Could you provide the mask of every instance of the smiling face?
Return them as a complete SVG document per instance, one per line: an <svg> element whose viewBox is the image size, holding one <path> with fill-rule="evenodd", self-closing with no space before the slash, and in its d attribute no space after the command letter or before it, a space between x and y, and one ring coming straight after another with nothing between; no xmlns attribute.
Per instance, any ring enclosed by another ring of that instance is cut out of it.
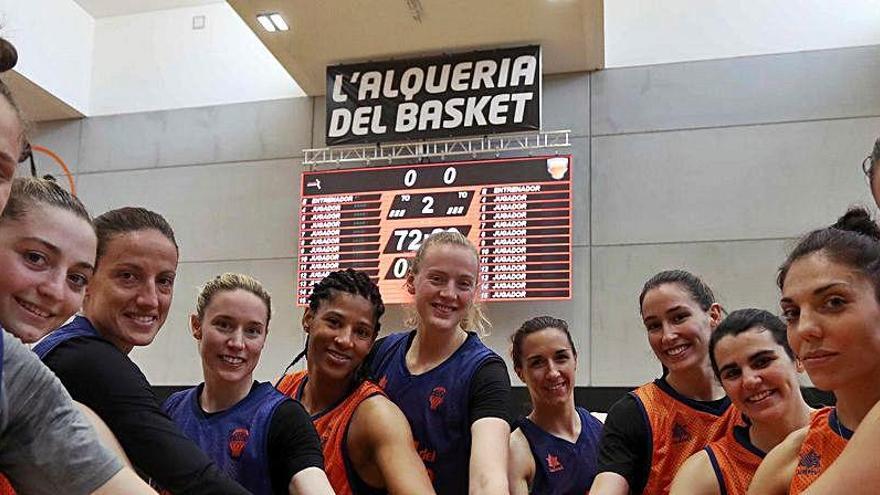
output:
<svg viewBox="0 0 880 495"><path fill-rule="evenodd" d="M4 97L0 96L0 213L4 209L9 198L12 182L23 147L24 143L22 123L16 111Z"/></svg>
<svg viewBox="0 0 880 495"><path fill-rule="evenodd" d="M859 271L834 261L820 251L803 257L792 263L784 281L781 303L784 318L787 322L788 339L793 350L800 359L814 384L820 389L830 391L855 383L880 383L880 309L873 284Z"/></svg>
<svg viewBox="0 0 880 495"><path fill-rule="evenodd" d="M520 379L527 385L533 404L555 405L573 400L577 363L577 359L565 334L562 330L555 328L547 328L526 335L521 341L521 363L516 363L515 370Z"/></svg>
<svg viewBox="0 0 880 495"><path fill-rule="evenodd" d="M104 255L98 260L95 274L86 292L84 311L86 316L103 336L124 352L129 352L135 346L149 345L155 337L165 320L171 303L178 258L177 249L171 241L157 230L149 229L117 234L108 241Z"/></svg>
<svg viewBox="0 0 880 495"><path fill-rule="evenodd" d="M307 308L303 318L303 328L309 336L307 352L308 371L310 375L320 374L323 378L335 381L345 381L350 380L369 352L376 337L375 310L369 300L359 295L336 291L330 299L322 300L316 311Z"/></svg>
<svg viewBox="0 0 880 495"><path fill-rule="evenodd" d="M454 332L473 306L476 293L478 262L473 252L467 247L449 244L435 244L426 251L420 264L418 273L410 273L407 278L406 287L410 294L415 295L415 305L422 327L431 331Z"/></svg>
<svg viewBox="0 0 880 495"><path fill-rule="evenodd" d="M718 325L721 313L719 305L713 304L707 311L703 310L684 287L676 283L666 283L649 290L645 295L642 304L642 312L643 322L647 330L649 344L661 363L672 372L681 371L707 365L708 361L708 345L712 330Z"/></svg>
<svg viewBox="0 0 880 495"><path fill-rule="evenodd" d="M253 372L258 363L268 332L267 324L268 310L264 300L247 290L237 289L230 291L222 291L215 294L205 309L202 318L192 314L190 319L192 334L199 342L199 349L206 381L212 379L232 384L252 381Z"/></svg>
<svg viewBox="0 0 880 495"><path fill-rule="evenodd" d="M737 335L728 335L720 339L714 348L715 357L720 373L721 384L737 409L756 422L768 422L783 418L788 410L799 407L802 400L797 377L799 367L788 355L783 347L775 341L770 331L759 327L754 327Z"/></svg>
<svg viewBox="0 0 880 495"><path fill-rule="evenodd" d="M33 343L60 326L81 307L86 286L92 276L97 242L94 230L87 221L64 209L37 203L28 208L22 217L16 219L6 218L0 224L0 273L4 274L0 279L0 323L25 343Z"/></svg>

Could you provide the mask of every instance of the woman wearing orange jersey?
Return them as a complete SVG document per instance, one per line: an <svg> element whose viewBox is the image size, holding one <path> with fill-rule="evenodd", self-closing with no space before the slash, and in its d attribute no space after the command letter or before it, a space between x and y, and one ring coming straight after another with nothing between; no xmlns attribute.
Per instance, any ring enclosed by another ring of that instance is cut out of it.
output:
<svg viewBox="0 0 880 495"><path fill-rule="evenodd" d="M599 450L599 473L590 491L591 495L625 495L629 493L666 494L677 470L686 459L710 442L721 438L732 426L736 418L734 410L720 385L715 380L708 354L709 336L721 320L722 310L709 287L693 274L679 269L659 273L646 282L639 299L641 313L650 346L664 367L664 376L626 395L611 408L605 424Z"/></svg>
<svg viewBox="0 0 880 495"><path fill-rule="evenodd" d="M778 284L782 291L781 307L788 324L788 339L814 384L820 389L834 392L837 400L836 406L818 411L808 427L794 433L768 454L755 476L749 492L754 494L801 493L817 479L840 454L866 414L880 399L880 282L880 230L864 209L851 209L831 227L814 231L806 236L791 253L780 269Z"/></svg>
<svg viewBox="0 0 880 495"><path fill-rule="evenodd" d="M786 341L786 325L777 317L766 311L757 309L736 310L725 318L712 335L710 342L710 354L713 370L738 411L743 413L744 423L736 426L723 438L712 443L689 459L678 471L671 489L672 495L745 495L754 474L767 452L780 443L792 432L807 425L812 411L803 399L798 382L798 373L803 370Z"/></svg>
<svg viewBox="0 0 880 495"><path fill-rule="evenodd" d="M299 400L309 413L322 441L326 473L337 495L385 493L398 494L428 494L433 492L427 473L417 453L407 420L376 384L365 379L362 365L378 334L384 307L378 288L365 274L350 269L331 273L314 286L302 323L307 336L306 348L291 365L305 354L308 370L283 376L277 387L282 392Z"/></svg>

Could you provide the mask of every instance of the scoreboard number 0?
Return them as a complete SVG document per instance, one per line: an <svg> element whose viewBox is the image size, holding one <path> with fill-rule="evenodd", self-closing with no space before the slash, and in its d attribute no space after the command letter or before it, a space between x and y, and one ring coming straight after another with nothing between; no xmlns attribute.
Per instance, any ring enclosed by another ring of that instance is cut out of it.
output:
<svg viewBox="0 0 880 495"><path fill-rule="evenodd" d="M403 182L406 187L413 187L417 181L418 173L415 169L410 169L405 172L403 179ZM443 181L446 185L450 185L454 183L457 177L457 170L453 167L447 167L443 174Z"/></svg>
<svg viewBox="0 0 880 495"><path fill-rule="evenodd" d="M403 258L396 259L392 268L392 273L395 278L399 279L403 279L406 275L409 269L409 262L407 258Z"/></svg>

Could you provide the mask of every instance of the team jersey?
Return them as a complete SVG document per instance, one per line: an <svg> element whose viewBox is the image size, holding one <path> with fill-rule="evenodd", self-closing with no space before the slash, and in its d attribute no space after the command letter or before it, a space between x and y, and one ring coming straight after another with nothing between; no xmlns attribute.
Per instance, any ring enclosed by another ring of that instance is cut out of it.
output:
<svg viewBox="0 0 880 495"><path fill-rule="evenodd" d="M72 322L51 333L31 349L42 359L60 344L73 338L80 337L101 337L97 331L85 317L81 316L76 316Z"/></svg>
<svg viewBox="0 0 880 495"><path fill-rule="evenodd" d="M465 342L445 361L433 369L419 375L412 375L405 366L406 353L416 331L393 334L380 341L374 357L373 371L389 398L398 405L410 423L418 452L425 465L437 495L457 495L468 492L471 439L469 415L470 410L469 397L471 380L478 369L490 359L501 359L480 341L475 333L469 332Z"/></svg>
<svg viewBox="0 0 880 495"><path fill-rule="evenodd" d="M200 408L199 399L204 384L171 395L162 407L181 429L185 435L199 445L225 473L252 493L259 495L273 495L269 470L268 447L268 434L273 414L280 404L289 399L274 389L270 383L260 383L253 386L247 396L232 407L224 411L208 415Z"/></svg>
<svg viewBox="0 0 880 495"><path fill-rule="evenodd" d="M748 424L738 424L725 435L722 439L712 442L704 449L708 455L719 486L721 495L746 495L747 491L755 472L765 456L764 452L751 443Z"/></svg>
<svg viewBox="0 0 880 495"><path fill-rule="evenodd" d="M717 410L699 402L687 398L678 393L664 380L658 379L631 392L636 398L651 433L649 438L651 457L651 465L647 482L643 494L662 495L668 494L671 483L680 466L692 455L710 443L721 439L737 422L737 413L728 400Z"/></svg>
<svg viewBox="0 0 880 495"><path fill-rule="evenodd" d="M519 419L518 426L529 443L535 464L535 473L529 491L534 494L559 495L582 495L588 491L597 473L597 451L602 429L602 423L583 408L576 407L581 423L581 431L575 443L557 437L545 431L527 418Z"/></svg>
<svg viewBox="0 0 880 495"><path fill-rule="evenodd" d="M384 395L381 388L369 381L363 381L360 385L334 405L319 413L312 415L312 420L321 440L326 474L332 487L337 495L359 495L384 493L386 491L369 486L359 477L351 464L348 453L347 440L348 431L351 419L360 404L365 400L376 395ZM301 400L305 384L308 379L307 370L284 376L278 386L278 390L288 396Z"/></svg>
<svg viewBox="0 0 880 495"><path fill-rule="evenodd" d="M798 464L790 486L789 494L798 494L807 489L831 464L843 451L853 432L842 425L839 421L836 408L832 407L825 407L814 414L805 437L798 454Z"/></svg>

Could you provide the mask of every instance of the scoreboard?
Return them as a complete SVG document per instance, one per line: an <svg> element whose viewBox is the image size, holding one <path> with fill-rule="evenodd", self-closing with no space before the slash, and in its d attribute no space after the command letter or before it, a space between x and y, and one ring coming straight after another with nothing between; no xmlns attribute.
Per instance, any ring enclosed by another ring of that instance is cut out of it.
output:
<svg viewBox="0 0 880 495"><path fill-rule="evenodd" d="M403 288L411 257L427 237L440 231L453 230L464 234L476 247L479 255L479 298L484 301L541 300L569 299L571 295L571 156L536 157L307 172L302 173L297 272L297 305L306 305L313 285L332 271L349 268L365 272L378 283L385 304L406 303L412 298Z"/></svg>

